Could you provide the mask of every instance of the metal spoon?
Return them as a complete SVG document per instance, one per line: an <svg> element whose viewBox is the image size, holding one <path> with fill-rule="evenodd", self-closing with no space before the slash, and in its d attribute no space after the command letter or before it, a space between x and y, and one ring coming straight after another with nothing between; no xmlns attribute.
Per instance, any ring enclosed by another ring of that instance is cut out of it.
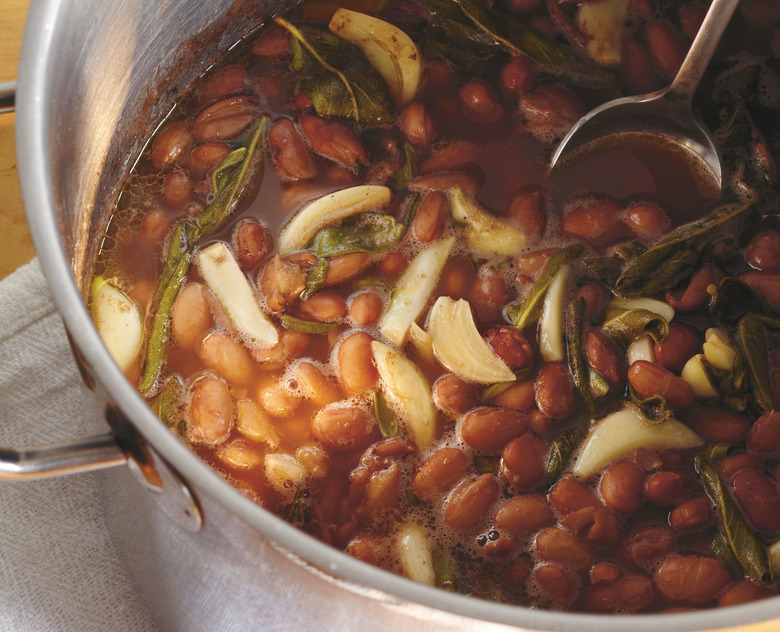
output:
<svg viewBox="0 0 780 632"><path fill-rule="evenodd" d="M710 133L693 112L692 100L707 67L725 29L740 0L713 0L701 26L675 78L667 88L652 93L616 99L595 108L581 118L563 139L552 158L551 167L563 162L590 143L617 135L638 134L659 137L686 150L699 159L710 173L718 191L722 184L722 171L719 153Z"/></svg>

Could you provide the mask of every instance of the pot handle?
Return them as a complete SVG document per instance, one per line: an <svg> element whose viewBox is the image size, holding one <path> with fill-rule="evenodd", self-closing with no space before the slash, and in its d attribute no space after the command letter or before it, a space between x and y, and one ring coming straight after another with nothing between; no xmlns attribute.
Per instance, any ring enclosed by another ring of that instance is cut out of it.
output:
<svg viewBox="0 0 780 632"><path fill-rule="evenodd" d="M4 83L0 83L0 114L10 113L15 111L15 102L16 82L6 82Z"/></svg>
<svg viewBox="0 0 780 632"><path fill-rule="evenodd" d="M127 456L119 446L114 435L108 432L107 434L50 444L20 448L0 447L0 479L34 479L67 474L81 473L126 464Z"/></svg>

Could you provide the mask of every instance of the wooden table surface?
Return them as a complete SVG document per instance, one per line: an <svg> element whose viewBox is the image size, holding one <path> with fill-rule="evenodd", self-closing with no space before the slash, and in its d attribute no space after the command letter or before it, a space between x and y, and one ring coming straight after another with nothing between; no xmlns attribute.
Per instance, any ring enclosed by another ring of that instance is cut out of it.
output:
<svg viewBox="0 0 780 632"><path fill-rule="evenodd" d="M27 228L18 181L13 130L14 114L0 115L0 245L0 280L34 256L34 249ZM3 7L0 19L0 83L15 81L25 16L31 0L2 0Z"/></svg>

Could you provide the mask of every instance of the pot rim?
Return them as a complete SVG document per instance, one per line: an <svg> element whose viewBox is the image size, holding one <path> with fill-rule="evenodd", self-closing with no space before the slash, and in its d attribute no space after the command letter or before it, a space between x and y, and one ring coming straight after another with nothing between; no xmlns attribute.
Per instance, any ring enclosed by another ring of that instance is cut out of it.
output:
<svg viewBox="0 0 780 632"><path fill-rule="evenodd" d="M192 452L164 426L125 377L104 346L77 288L58 228L50 165L49 140L55 137L49 114L54 105L47 92L47 70L56 58L53 47L54 22L67 0L33 0L26 21L18 75L16 122L15 128L19 175L27 219L37 254L57 307L74 342L91 366L95 375L114 401L145 438L187 481L268 538L329 574L345 580L356 590L367 587L404 600L473 619L541 630L595 632L623 632L628 629L654 631L660 628L681 631L715 629L765 621L780 617L780 596L740 606L685 613L638 615L601 615L535 610L475 599L420 584L364 563L304 533L245 497Z"/></svg>

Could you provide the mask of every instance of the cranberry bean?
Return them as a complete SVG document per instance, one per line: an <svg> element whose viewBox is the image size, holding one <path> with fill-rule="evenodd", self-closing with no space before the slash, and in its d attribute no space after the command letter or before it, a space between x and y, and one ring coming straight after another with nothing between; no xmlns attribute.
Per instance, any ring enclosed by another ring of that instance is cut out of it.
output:
<svg viewBox="0 0 780 632"><path fill-rule="evenodd" d="M472 121L479 123L494 123L501 120L504 116L505 112L492 87L486 82L480 79L471 79L464 83L459 92L461 103L465 117Z"/></svg>
<svg viewBox="0 0 780 632"><path fill-rule="evenodd" d="M470 141L455 141L438 150L420 166L419 173L425 175L446 172L468 171L476 166L480 161L485 151L485 147Z"/></svg>
<svg viewBox="0 0 780 632"><path fill-rule="evenodd" d="M205 287L198 283L189 283L181 290L174 303L171 316L171 330L173 338L176 344L186 349L194 349L196 344L211 326L211 313Z"/></svg>
<svg viewBox="0 0 780 632"><path fill-rule="evenodd" d="M368 445L371 441L376 425L373 416L364 409L352 406L333 406L321 410L312 418L312 433L328 448L340 450L351 450Z"/></svg>
<svg viewBox="0 0 780 632"><path fill-rule="evenodd" d="M273 312L282 312L299 297L300 293L305 289L306 273L301 266L283 260L277 255L264 266L259 282L260 288L266 300L269 309Z"/></svg>
<svg viewBox="0 0 780 632"><path fill-rule="evenodd" d="M669 326L669 333L665 340L659 343L654 343L654 352L656 361L667 370L678 374L689 359L699 351L700 343L697 335L689 327L672 321Z"/></svg>
<svg viewBox="0 0 780 632"><path fill-rule="evenodd" d="M506 282L503 276L495 273L484 273L477 277L469 295L469 301L481 322L500 320L504 305L508 302L508 290Z"/></svg>
<svg viewBox="0 0 780 632"><path fill-rule="evenodd" d="M348 554L355 558L372 565L378 565L381 557L380 552L382 548L382 543L376 539L361 535L350 540L345 549Z"/></svg>
<svg viewBox="0 0 780 632"><path fill-rule="evenodd" d="M641 528L627 537L622 543L618 552L618 557L626 563L637 567L644 568L655 566L668 556L678 551L678 536L673 530L666 526L656 525Z"/></svg>
<svg viewBox="0 0 780 632"><path fill-rule="evenodd" d="M401 476L397 463L393 462L387 468L372 473L365 489L365 493L364 506L367 511L374 513L385 510L392 507L396 504L401 482Z"/></svg>
<svg viewBox="0 0 780 632"><path fill-rule="evenodd" d="M748 285L762 296L776 309L780 309L780 272L772 272L750 271L740 275L739 279Z"/></svg>
<svg viewBox="0 0 780 632"><path fill-rule="evenodd" d="M745 256L748 263L754 268L761 271L767 271L772 272L780 270L780 231L768 229L760 232L753 236L746 250Z"/></svg>
<svg viewBox="0 0 780 632"><path fill-rule="evenodd" d="M537 558L543 561L557 563L576 571L582 571L590 567L594 560L594 553L581 540L569 532L556 527L552 527L542 531L536 536L534 548Z"/></svg>
<svg viewBox="0 0 780 632"><path fill-rule="evenodd" d="M251 270L261 263L273 248L272 240L269 231L258 221L254 219L247 219L239 223L233 234L233 240L239 263L244 270Z"/></svg>
<svg viewBox="0 0 780 632"><path fill-rule="evenodd" d="M202 339L198 349L198 354L206 366L214 370L217 374L228 382L240 386L247 385L252 377L252 361L246 348L225 333L214 332Z"/></svg>
<svg viewBox="0 0 780 632"><path fill-rule="evenodd" d="M505 214L513 219L521 230L532 240L539 240L545 233L547 222L544 194L537 186L530 189L524 188L514 193L510 199Z"/></svg>
<svg viewBox="0 0 780 632"><path fill-rule="evenodd" d="M645 448L640 447L635 452L632 460L641 468L646 472L651 472L657 470L663 466L663 460L654 452Z"/></svg>
<svg viewBox="0 0 780 632"><path fill-rule="evenodd" d="M653 583L645 576L636 574L628 574L615 581L591 585L585 592L584 601L585 609L590 612L603 613L631 613L639 611L648 606L654 599Z"/></svg>
<svg viewBox="0 0 780 632"><path fill-rule="evenodd" d="M669 519L670 526L676 531L682 534L689 534L698 532L709 526L713 523L714 517L712 502L707 496L695 496L679 504L670 512Z"/></svg>
<svg viewBox="0 0 780 632"><path fill-rule="evenodd" d="M511 537L524 538L538 531L555 523L555 519L547 500L543 494L524 494L507 500L499 509L495 517L494 524L497 529L507 532Z"/></svg>
<svg viewBox="0 0 780 632"><path fill-rule="evenodd" d="M701 5L691 3L689 4L684 4L679 8L680 23L683 33L688 40L693 40L700 28L706 13L705 7Z"/></svg>
<svg viewBox="0 0 780 632"><path fill-rule="evenodd" d="M339 346L337 356L339 379L347 392L353 394L362 393L375 387L379 378L378 372L374 364L371 344L374 338L365 332L356 332L344 339Z"/></svg>
<svg viewBox="0 0 780 632"><path fill-rule="evenodd" d="M514 327L501 325L490 327L485 336L488 343L496 355L500 358L512 369L516 369L528 367L533 363L533 347L525 335Z"/></svg>
<svg viewBox="0 0 780 632"><path fill-rule="evenodd" d="M619 538L619 525L615 516L601 505L580 508L564 516L560 522L563 526L578 535L585 535L588 543L593 546L603 548L610 548L616 544Z"/></svg>
<svg viewBox="0 0 780 632"><path fill-rule="evenodd" d="M587 486L572 476L568 475L560 479L551 490L549 496L550 502L560 514L565 515L584 508L591 507L595 508L601 506L594 492Z"/></svg>
<svg viewBox="0 0 780 632"><path fill-rule="evenodd" d="M716 463L716 467L720 476L725 480L729 481L738 473L744 470L759 470L763 469L763 461L755 455L747 453L741 453L728 456L722 459Z"/></svg>
<svg viewBox="0 0 780 632"><path fill-rule="evenodd" d="M346 314L347 310L346 301L339 295L333 292L320 292L309 298L301 301L299 305L301 312L317 321L324 322L331 322L341 318Z"/></svg>
<svg viewBox="0 0 780 632"><path fill-rule="evenodd" d="M290 51L290 36L288 31L279 25L271 24L261 35L254 44L252 50L253 54L265 57L279 58L288 55Z"/></svg>
<svg viewBox="0 0 780 632"><path fill-rule="evenodd" d="M395 276L400 275L407 266L408 262L404 253L396 250L385 255L381 260L379 264L379 268L382 273L389 276Z"/></svg>
<svg viewBox="0 0 780 632"><path fill-rule="evenodd" d="M540 272L547 263L551 257L557 253L559 249L549 248L530 252L519 256L515 260L515 269L518 274L533 276Z"/></svg>
<svg viewBox="0 0 780 632"><path fill-rule="evenodd" d="M564 231L572 237L595 247L602 247L626 237L628 232L620 217L623 210L616 202L606 200L592 200L580 203L576 206L564 217L562 225Z"/></svg>
<svg viewBox="0 0 780 632"><path fill-rule="evenodd" d="M753 424L750 430L747 442L748 449L760 455L772 456L780 453L780 413L772 411L761 415Z"/></svg>
<svg viewBox="0 0 780 632"><path fill-rule="evenodd" d="M189 203L192 199L192 184L187 174L181 171L172 171L165 179L162 186L162 195L163 201L168 208L174 210L179 210Z"/></svg>
<svg viewBox="0 0 780 632"><path fill-rule="evenodd" d="M159 209L151 209L144 214L141 225L141 234L144 240L150 243L155 244L167 231L171 224L165 212Z"/></svg>
<svg viewBox="0 0 780 632"><path fill-rule="evenodd" d="M207 78L198 91L201 103L211 103L229 96L242 92L246 86L247 76L247 71L245 67L237 64L223 67L217 70Z"/></svg>
<svg viewBox="0 0 780 632"><path fill-rule="evenodd" d="M656 572L654 576L654 583L663 596L671 602L698 605L713 600L731 581L729 572L721 562L715 559L696 555L675 556L666 561Z"/></svg>
<svg viewBox="0 0 780 632"><path fill-rule="evenodd" d="M350 317L359 325L365 326L375 324L381 316L384 305L382 298L376 293L367 291L359 293L352 298L349 307Z"/></svg>
<svg viewBox="0 0 780 632"><path fill-rule="evenodd" d="M301 398L291 392L283 385L278 383L274 383L265 386L261 386L258 391L258 401L267 412L276 417L285 418L292 416L298 408L301 402Z"/></svg>
<svg viewBox="0 0 780 632"><path fill-rule="evenodd" d="M232 426L234 415L234 405L232 396L226 383L217 377L210 376L198 381L194 386L189 406L190 436L194 442L216 445L226 439Z"/></svg>
<svg viewBox="0 0 780 632"><path fill-rule="evenodd" d="M469 468L470 463L468 457L461 449L450 447L444 447L433 453L423 462L413 480L413 484L416 490L424 495L431 495L447 491L461 478L465 475Z"/></svg>
<svg viewBox="0 0 780 632"><path fill-rule="evenodd" d="M697 310L710 301L711 297L707 290L709 285L716 282L719 275L712 265L706 265L694 274L685 290L681 293L668 290L665 294L666 301L677 311L685 312Z"/></svg>
<svg viewBox="0 0 780 632"><path fill-rule="evenodd" d="M438 408L447 414L453 416L458 416L464 414L479 404L479 395L474 387L457 376L453 374L445 374L436 381L433 388L433 398Z"/></svg>
<svg viewBox="0 0 780 632"><path fill-rule="evenodd" d="M681 378L675 375L657 363L639 360L632 363L628 370L628 380L631 385L644 400L659 395L665 398L668 407L674 409L686 408L693 404L694 394L690 385Z"/></svg>
<svg viewBox="0 0 780 632"><path fill-rule="evenodd" d="M623 80L632 94L644 94L659 89L664 83L656 73L649 52L637 41L630 39L626 39L623 44L623 58L621 66L621 74Z"/></svg>
<svg viewBox="0 0 780 632"><path fill-rule="evenodd" d="M646 494L648 501L658 506L670 506L678 503L690 494L695 483L695 477L691 472L675 470L664 470L652 474L647 481Z"/></svg>
<svg viewBox="0 0 780 632"><path fill-rule="evenodd" d="M606 298L604 289L596 283L585 283L576 289L574 297L575 301L582 297L585 301L584 315L585 319L591 322L597 321L602 313Z"/></svg>
<svg viewBox="0 0 780 632"><path fill-rule="evenodd" d="M356 169L358 165L368 162L368 153L360 137L354 130L338 120L326 120L316 115L304 114L301 118L301 127L304 135L310 144L314 152L352 170Z"/></svg>
<svg viewBox="0 0 780 632"><path fill-rule="evenodd" d="M533 381L528 380L511 386L496 396L494 400L496 404L504 408L508 408L518 410L525 412L531 412L535 410L535 387Z"/></svg>
<svg viewBox="0 0 780 632"><path fill-rule="evenodd" d="M671 80L677 74L685 54L685 48L679 37L668 25L658 22L648 22L645 26L644 33L657 71L663 79Z"/></svg>
<svg viewBox="0 0 780 632"><path fill-rule="evenodd" d="M667 215L658 207L652 204L640 203L632 206L627 209L625 218L625 222L629 229L636 234L643 236L657 236L665 233L671 226L671 221Z"/></svg>
<svg viewBox="0 0 780 632"><path fill-rule="evenodd" d="M627 369L623 355L619 354L613 341L600 330L590 330L586 336L586 354L588 362L593 369L602 376L609 386L611 392L619 394L625 389Z"/></svg>
<svg viewBox="0 0 780 632"><path fill-rule="evenodd" d="M328 262L328 266L323 284L326 287L337 285L352 279L362 273L371 263L369 254L360 252L354 252L332 257Z"/></svg>
<svg viewBox="0 0 780 632"><path fill-rule="evenodd" d="M584 106L578 97L569 89L556 84L546 84L526 93L519 101L519 112L530 129L550 130L548 129L567 130L584 114Z"/></svg>
<svg viewBox="0 0 780 632"><path fill-rule="evenodd" d="M723 607L737 605L751 602L766 598L776 593L774 587L763 586L758 584L750 578L746 578L736 583L722 594L718 601L718 607Z"/></svg>
<svg viewBox="0 0 780 632"><path fill-rule="evenodd" d="M603 475L600 482L600 489L603 501L612 510L622 514L632 514L640 508L644 500L644 489L645 475L642 469L635 464L628 461L620 461L610 466Z"/></svg>
<svg viewBox="0 0 780 632"><path fill-rule="evenodd" d="M215 142L200 144L191 151L188 163L188 167L195 177L200 178L224 159L231 151L231 147L223 143Z"/></svg>
<svg viewBox="0 0 780 632"><path fill-rule="evenodd" d="M712 442L737 443L744 441L751 427L750 421L744 414L714 407L705 406L696 404L686 412L684 419L701 435Z"/></svg>
<svg viewBox="0 0 780 632"><path fill-rule="evenodd" d="M535 568L532 572L530 578L531 583L537 586L541 597L545 600L554 604L559 607L566 607L575 601L579 592L579 582L576 576L570 571L556 564L543 564Z"/></svg>
<svg viewBox="0 0 780 632"><path fill-rule="evenodd" d="M520 56L514 56L502 69L500 75L500 83L502 91L508 96L513 97L519 97L530 89L535 81L536 69L533 63L527 58Z"/></svg>
<svg viewBox="0 0 780 632"><path fill-rule="evenodd" d="M623 576L622 568L613 562L602 561L594 564L589 573L591 581L594 584L605 582L613 582Z"/></svg>
<svg viewBox="0 0 780 632"><path fill-rule="evenodd" d="M408 104L401 113L400 128L406 140L416 147L422 149L428 148L436 137L436 131L434 122L423 103L418 101L415 101Z"/></svg>
<svg viewBox="0 0 780 632"><path fill-rule="evenodd" d="M412 227L415 237L422 242L427 243L439 238L442 234L444 222L448 209L446 196L439 191L431 191L424 198L420 204L414 217Z"/></svg>
<svg viewBox="0 0 780 632"><path fill-rule="evenodd" d="M758 530L773 534L780 530L780 494L774 481L762 472L754 470L743 470L734 476L731 484L735 497L747 517Z"/></svg>
<svg viewBox="0 0 780 632"><path fill-rule="evenodd" d="M518 491L530 491L537 487L546 478L546 460L549 447L547 442L540 437L528 433L518 438L513 440L507 445L502 454L501 467L501 479Z"/></svg>
<svg viewBox="0 0 780 632"><path fill-rule="evenodd" d="M444 518L445 522L449 528L455 531L470 531L482 522L488 510L498 498L500 488L494 477L488 473L468 478L461 482L451 493L446 503Z"/></svg>
<svg viewBox="0 0 780 632"><path fill-rule="evenodd" d="M466 297L476 276L469 262L462 258L450 259L446 264L439 279L438 286L438 292L451 298L456 300Z"/></svg>
<svg viewBox="0 0 780 632"><path fill-rule="evenodd" d="M494 407L476 409L465 416L460 424L460 437L471 449L483 451L496 452L504 448L508 442L526 431L528 426L527 419L517 411Z"/></svg>
<svg viewBox="0 0 780 632"><path fill-rule="evenodd" d="M546 416L553 419L565 418L573 409L573 388L568 368L564 364L551 363L543 366L536 377L536 399L539 410Z"/></svg>
<svg viewBox="0 0 780 632"><path fill-rule="evenodd" d="M321 407L342 399L343 395L337 384L328 377L314 364L310 362L305 361L299 363L295 369L294 375L299 387L306 398L313 401Z"/></svg>
<svg viewBox="0 0 780 632"><path fill-rule="evenodd" d="M257 99L248 96L240 95L226 98L210 106L198 115L193 123L193 133L198 142L205 142L234 139L247 130L257 117L259 106Z"/></svg>
<svg viewBox="0 0 780 632"><path fill-rule="evenodd" d="M178 121L166 125L156 136L152 144L151 155L152 162L156 169L161 170L169 168L178 162L184 155L190 144L192 136L187 123L183 121Z"/></svg>
<svg viewBox="0 0 780 632"><path fill-rule="evenodd" d="M293 122L287 118L282 118L273 123L268 133L268 144L275 169L282 179L289 181L297 181L309 179L316 174L317 168L303 141L297 131Z"/></svg>

